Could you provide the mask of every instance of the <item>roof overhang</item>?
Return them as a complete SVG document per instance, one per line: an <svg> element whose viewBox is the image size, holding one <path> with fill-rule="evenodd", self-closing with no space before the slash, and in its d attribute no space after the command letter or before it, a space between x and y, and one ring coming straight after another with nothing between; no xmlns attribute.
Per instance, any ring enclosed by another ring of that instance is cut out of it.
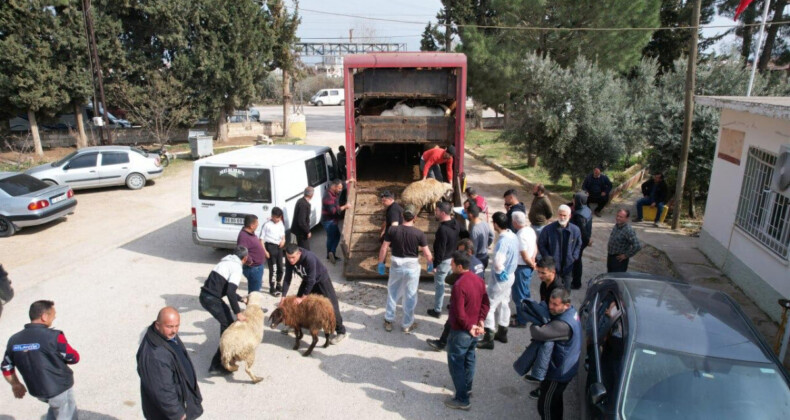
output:
<svg viewBox="0 0 790 420"><path fill-rule="evenodd" d="M697 104L738 111L779 119L790 120L790 97L747 97L725 96L695 96L695 101Z"/></svg>

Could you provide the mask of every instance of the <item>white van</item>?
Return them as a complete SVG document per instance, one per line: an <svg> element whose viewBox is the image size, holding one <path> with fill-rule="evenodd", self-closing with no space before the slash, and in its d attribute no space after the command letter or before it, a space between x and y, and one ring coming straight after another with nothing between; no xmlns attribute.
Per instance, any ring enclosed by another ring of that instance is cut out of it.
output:
<svg viewBox="0 0 790 420"><path fill-rule="evenodd" d="M316 106L331 105L344 105L344 89L340 88L341 89L321 89L310 99L310 103Z"/></svg>
<svg viewBox="0 0 790 420"><path fill-rule="evenodd" d="M193 243L220 248L234 248L238 234L242 227L245 215L252 214L258 216L261 225L269 218L272 207L279 207L283 210L285 227L289 232L296 201L303 197L304 189L309 185L315 189L311 202L312 210L310 221L312 228L320 222L322 198L331 180L337 178L337 161L331 149L324 146L292 145L262 145L237 150L201 159L194 163L191 200L192 208Z"/></svg>

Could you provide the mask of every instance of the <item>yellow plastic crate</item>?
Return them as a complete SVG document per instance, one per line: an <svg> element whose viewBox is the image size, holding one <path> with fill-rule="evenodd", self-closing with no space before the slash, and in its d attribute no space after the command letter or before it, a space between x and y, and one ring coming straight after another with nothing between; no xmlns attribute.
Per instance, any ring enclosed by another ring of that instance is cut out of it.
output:
<svg viewBox="0 0 790 420"><path fill-rule="evenodd" d="M654 207L647 205L642 206L643 214L643 220L648 221L654 221L656 216L657 208L658 207ZM668 205L664 205L662 213L659 220L662 224L664 222L669 209Z"/></svg>

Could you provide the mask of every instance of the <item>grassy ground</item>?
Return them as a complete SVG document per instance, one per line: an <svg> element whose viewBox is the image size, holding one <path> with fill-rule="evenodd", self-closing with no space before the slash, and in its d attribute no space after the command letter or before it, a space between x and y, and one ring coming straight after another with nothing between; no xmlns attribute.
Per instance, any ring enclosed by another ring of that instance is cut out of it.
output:
<svg viewBox="0 0 790 420"><path fill-rule="evenodd" d="M498 139L502 130L469 130L466 136L466 146L478 153L525 177L534 183L543 183L548 190L562 196L570 201L574 192L571 187L571 181L568 176L564 176L556 182L549 178L549 174L540 165L540 160L538 160L538 167L532 168L527 166L527 157L515 152L509 144Z"/></svg>

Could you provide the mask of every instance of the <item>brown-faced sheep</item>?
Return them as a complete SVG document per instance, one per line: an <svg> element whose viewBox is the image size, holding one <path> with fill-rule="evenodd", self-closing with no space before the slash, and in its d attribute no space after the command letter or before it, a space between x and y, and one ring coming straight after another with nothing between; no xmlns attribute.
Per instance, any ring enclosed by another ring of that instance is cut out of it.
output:
<svg viewBox="0 0 790 420"><path fill-rule="evenodd" d="M414 182L410 184L406 187L401 195L401 201L403 206L411 204L416 207L419 214L424 207L428 206L430 213L434 211L436 203L443 199L448 201L452 201L453 189L451 184L440 182L432 178L426 178L426 179Z"/></svg>
<svg viewBox="0 0 790 420"><path fill-rule="evenodd" d="M255 384L259 382L264 378L256 377L251 370L255 360L255 352L258 345L262 340L264 327L264 312L261 306L263 302L263 295L259 292L251 292L246 307L243 312L246 317L245 321L237 321L230 325L221 336L220 343L220 348L222 365L228 370L234 372L239 369L238 362L242 361L246 363L245 370Z"/></svg>
<svg viewBox="0 0 790 420"><path fill-rule="evenodd" d="M318 333L323 329L326 339L323 348L328 347L330 334L335 330L336 320L331 302L325 297L313 293L304 297L298 305L294 296L286 297L270 317L271 328L276 328L281 322L295 330L296 338L293 349L298 351L303 334L302 328L308 329L312 337L312 342L303 356L309 356L318 342Z"/></svg>

